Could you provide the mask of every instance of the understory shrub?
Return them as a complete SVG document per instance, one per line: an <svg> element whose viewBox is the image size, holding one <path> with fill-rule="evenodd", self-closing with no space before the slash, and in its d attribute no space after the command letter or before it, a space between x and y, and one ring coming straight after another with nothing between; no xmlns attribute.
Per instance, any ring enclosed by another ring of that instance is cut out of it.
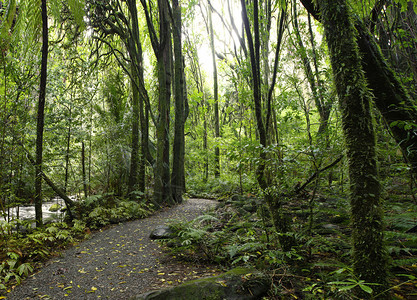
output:
<svg viewBox="0 0 417 300"><path fill-rule="evenodd" d="M103 195L96 195L88 197L81 205L83 212L83 219L91 229L95 229L112 224L145 217L150 215L153 210L153 205L142 201L139 202L127 200L116 197L112 194L107 194Z"/></svg>

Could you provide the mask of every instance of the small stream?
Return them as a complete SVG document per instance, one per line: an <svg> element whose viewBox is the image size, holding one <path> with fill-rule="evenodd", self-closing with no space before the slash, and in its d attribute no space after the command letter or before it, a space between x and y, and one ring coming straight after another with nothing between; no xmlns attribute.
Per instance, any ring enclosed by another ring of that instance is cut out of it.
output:
<svg viewBox="0 0 417 300"><path fill-rule="evenodd" d="M65 215L65 212L62 212L61 209L66 207L64 200L59 197L56 197L49 201L43 202L42 207L42 211L43 219L44 223L48 223L53 222L62 221ZM8 209L8 212L6 209L6 216L7 220L19 219L22 220L35 220L35 209L34 204L30 204L32 205L28 205L13 207ZM58 206L59 208L52 211L50 210L52 206ZM72 200L77 201L76 196L69 196Z"/></svg>

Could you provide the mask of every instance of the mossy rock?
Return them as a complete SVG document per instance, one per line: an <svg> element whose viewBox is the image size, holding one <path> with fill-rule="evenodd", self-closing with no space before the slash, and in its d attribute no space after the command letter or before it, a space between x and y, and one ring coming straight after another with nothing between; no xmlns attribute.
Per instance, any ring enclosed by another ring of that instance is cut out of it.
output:
<svg viewBox="0 0 417 300"><path fill-rule="evenodd" d="M52 204L49 209L50 212L56 212L61 208L60 204L56 203L54 204Z"/></svg>
<svg viewBox="0 0 417 300"><path fill-rule="evenodd" d="M225 299L232 300L243 300L258 299L267 294L270 286L270 281L268 277L253 269L239 268L235 268L223 274L214 277L210 277L193 280L172 288L154 291L131 298L131 300L147 300L151 299L156 300L221 300Z"/></svg>

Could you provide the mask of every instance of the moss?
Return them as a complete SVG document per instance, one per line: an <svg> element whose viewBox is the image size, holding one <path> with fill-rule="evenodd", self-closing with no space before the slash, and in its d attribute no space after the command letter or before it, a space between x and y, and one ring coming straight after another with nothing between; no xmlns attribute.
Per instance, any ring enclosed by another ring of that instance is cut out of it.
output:
<svg viewBox="0 0 417 300"><path fill-rule="evenodd" d="M353 263L355 275L369 283L371 282L380 284L374 288L376 293L385 291L387 287L387 259L383 244L383 226L380 193L380 186L378 178L375 149L376 145L370 105L372 96L367 87L367 83L362 69L357 40L357 35L346 0L320 0L319 3L327 42L329 49L334 79L338 95L345 137L346 153L349 164L350 194L353 249Z"/></svg>
<svg viewBox="0 0 417 300"><path fill-rule="evenodd" d="M234 299L238 300L253 299L258 299L268 291L270 283L267 277L252 269L240 268L235 268L223 274L214 277L202 278L187 282L176 287L152 292L138 296L132 299L175 300L209 300Z"/></svg>
<svg viewBox="0 0 417 300"><path fill-rule="evenodd" d="M49 209L50 212L57 212L61 207L58 203L54 203L56 204L51 205Z"/></svg>

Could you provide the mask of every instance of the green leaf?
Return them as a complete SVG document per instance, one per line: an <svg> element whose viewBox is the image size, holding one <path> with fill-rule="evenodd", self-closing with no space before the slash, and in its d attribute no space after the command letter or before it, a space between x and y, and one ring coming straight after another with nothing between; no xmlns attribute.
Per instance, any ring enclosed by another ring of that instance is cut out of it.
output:
<svg viewBox="0 0 417 300"><path fill-rule="evenodd" d="M372 288L366 285L361 284L359 285L361 289L367 293L371 294L373 292Z"/></svg>

